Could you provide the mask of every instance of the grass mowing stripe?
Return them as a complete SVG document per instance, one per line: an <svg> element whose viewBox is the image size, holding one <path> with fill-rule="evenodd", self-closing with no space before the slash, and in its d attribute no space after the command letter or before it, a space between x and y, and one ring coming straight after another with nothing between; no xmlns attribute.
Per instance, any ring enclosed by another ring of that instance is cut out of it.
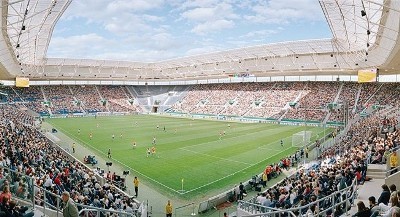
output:
<svg viewBox="0 0 400 217"><path fill-rule="evenodd" d="M181 193L179 191L172 188L163 184L164 183L159 182L156 180L143 174L135 169L114 158L110 158L113 160L128 168L144 177L145 177L150 180L151 180L156 183L168 189L177 193ZM89 147L106 156L106 153L89 144L74 136L70 134L61 127L60 126L56 126L60 129L66 134L72 138L73 138L78 141L79 141L84 144L88 147Z"/></svg>
<svg viewBox="0 0 400 217"><path fill-rule="evenodd" d="M182 150L187 151L197 154L198 154L209 157L220 159L226 161L228 161L242 164L251 165L252 165L252 164L244 162L237 161L229 159L219 157L207 154L206 154L199 152L194 151L183 148L179 148Z"/></svg>
<svg viewBox="0 0 400 217"><path fill-rule="evenodd" d="M177 192L181 185L181 178L185 178L185 187L192 192L186 193L181 198L200 197L225 188L241 181L246 180L253 175L260 172L265 167L265 163L278 161L280 158L292 153L296 149L286 145L291 144L290 139L285 139L285 147L281 147L278 141L282 138L290 137L295 133L305 129L318 132L319 128L257 123L247 123L229 122L230 129L227 122L169 117L163 117L150 115L136 115L138 116L100 117L96 118L56 119L47 121L62 127L62 132L87 146L102 156L106 156L108 148L112 147L113 160L130 169L151 183L153 187L165 192ZM151 142L154 134L157 138L157 152L159 158L152 157L146 158L146 149L152 146ZM219 134L222 130L226 130L226 136L220 141ZM131 144L134 139L137 143L137 148L133 150ZM89 140L89 132L93 132L93 139ZM174 134L174 127L178 128L178 132ZM114 132L115 140L110 139ZM165 124L167 131L162 131ZM76 133L81 127L81 134ZM118 137L122 131L123 137ZM134 122L138 122L137 127ZM155 128L159 125L160 129ZM229 178L223 178L229 175Z"/></svg>
<svg viewBox="0 0 400 217"><path fill-rule="evenodd" d="M257 165L263 162L268 160L269 158L273 158L273 157L278 155L283 152L292 148L293 147L290 147L278 153L273 155L268 158L258 162L254 164L239 170L233 173L221 178L214 181L201 186L194 189L188 190L190 191L185 191L185 194L189 193L196 190L200 189L219 181L223 179L225 179L236 174L241 172L242 171L247 169L255 165Z"/></svg>

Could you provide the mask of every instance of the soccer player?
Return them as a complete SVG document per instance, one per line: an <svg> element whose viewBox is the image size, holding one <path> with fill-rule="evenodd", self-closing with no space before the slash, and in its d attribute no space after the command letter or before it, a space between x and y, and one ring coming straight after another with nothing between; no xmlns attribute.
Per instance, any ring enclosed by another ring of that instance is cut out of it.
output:
<svg viewBox="0 0 400 217"><path fill-rule="evenodd" d="M76 144L74 143L73 142L72 147L73 153L75 153L75 148Z"/></svg>
<svg viewBox="0 0 400 217"><path fill-rule="evenodd" d="M152 155L156 155L156 148L153 146L151 149L151 153Z"/></svg>
<svg viewBox="0 0 400 217"><path fill-rule="evenodd" d="M156 126L157 130L159 130L159 125Z"/></svg>
<svg viewBox="0 0 400 217"><path fill-rule="evenodd" d="M164 125L163 130L165 133L166 131L166 127Z"/></svg>
<svg viewBox="0 0 400 217"><path fill-rule="evenodd" d="M132 143L133 149L137 148L136 147L136 141L134 139Z"/></svg>
<svg viewBox="0 0 400 217"><path fill-rule="evenodd" d="M121 140L122 139L123 135L121 131L120 136Z"/></svg>
<svg viewBox="0 0 400 217"><path fill-rule="evenodd" d="M112 140L114 140L115 136L115 134L112 134Z"/></svg>
<svg viewBox="0 0 400 217"><path fill-rule="evenodd" d="M155 145L156 145L156 137L154 135L153 138L152 144Z"/></svg>
<svg viewBox="0 0 400 217"><path fill-rule="evenodd" d="M147 148L147 153L146 157L149 157L151 153L151 152L150 148Z"/></svg>
<svg viewBox="0 0 400 217"><path fill-rule="evenodd" d="M78 132L78 134L79 136L81 131L79 127Z"/></svg>
<svg viewBox="0 0 400 217"><path fill-rule="evenodd" d="M111 149L109 147L108 152L108 156L106 157L111 158Z"/></svg>
<svg viewBox="0 0 400 217"><path fill-rule="evenodd" d="M283 140L280 140L280 144L283 148Z"/></svg>
<svg viewBox="0 0 400 217"><path fill-rule="evenodd" d="M90 140L92 140L93 136L93 134L94 133L90 132L89 137Z"/></svg>

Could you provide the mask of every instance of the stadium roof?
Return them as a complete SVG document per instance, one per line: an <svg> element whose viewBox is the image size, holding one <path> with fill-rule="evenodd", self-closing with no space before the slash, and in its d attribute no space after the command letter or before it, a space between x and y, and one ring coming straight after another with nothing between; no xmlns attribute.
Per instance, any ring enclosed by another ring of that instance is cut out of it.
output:
<svg viewBox="0 0 400 217"><path fill-rule="evenodd" d="M72 0L53 0L49 1L37 0L2 0L1 4L2 34L0 42L0 56L1 68L0 78L12 78L18 76L24 76L36 79L114 79L198 79L226 77L233 74L249 73L258 76L289 75L355 74L358 69L373 68L380 68L381 73L392 73L400 70L400 48L399 37L400 1L396 0L320 0L319 2L334 38L328 39L295 41L262 45L180 58L149 63L137 62L102 60L46 58L47 50L55 24L70 4Z"/></svg>

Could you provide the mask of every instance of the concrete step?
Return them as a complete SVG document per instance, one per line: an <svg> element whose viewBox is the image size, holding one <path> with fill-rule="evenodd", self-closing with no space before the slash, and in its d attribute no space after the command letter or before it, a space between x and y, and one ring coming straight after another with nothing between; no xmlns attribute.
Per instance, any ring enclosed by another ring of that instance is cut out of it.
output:
<svg viewBox="0 0 400 217"><path fill-rule="evenodd" d="M387 177L384 175L366 175L370 178L375 179L383 179L383 180Z"/></svg>
<svg viewBox="0 0 400 217"><path fill-rule="evenodd" d="M377 171L377 172L381 171L386 172L388 169L386 164L368 164L367 171Z"/></svg>
<svg viewBox="0 0 400 217"><path fill-rule="evenodd" d="M381 175L385 176L386 174L386 172L384 171L367 171L367 176L370 175Z"/></svg>

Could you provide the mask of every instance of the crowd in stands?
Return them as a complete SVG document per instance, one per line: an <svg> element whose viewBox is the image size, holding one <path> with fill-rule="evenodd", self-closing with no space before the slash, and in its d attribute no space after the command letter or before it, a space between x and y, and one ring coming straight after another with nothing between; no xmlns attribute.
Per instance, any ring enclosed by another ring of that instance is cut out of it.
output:
<svg viewBox="0 0 400 217"><path fill-rule="evenodd" d="M53 114L61 114L78 113L82 112L80 108L81 107L76 104L76 101L72 95L69 86L43 86L43 90L44 94L49 102L50 102L50 107L52 111Z"/></svg>
<svg viewBox="0 0 400 217"><path fill-rule="evenodd" d="M13 100L13 102L25 102L26 107L40 114L44 115L49 114L48 109L42 102L43 102L43 96L40 90L40 86L31 86L33 87L25 88L13 88L13 91L20 97L14 99L9 97L9 99Z"/></svg>
<svg viewBox="0 0 400 217"><path fill-rule="evenodd" d="M103 186L92 170L86 167L81 163L71 158L60 149L58 149L47 140L37 129L33 127L33 119L29 116L12 105L0 105L0 165L27 176L30 180L28 180L19 175L13 175L5 169L0 170L0 188L4 189L8 187L13 195L16 195L21 198L30 198L35 197L35 201L40 204L46 203L56 207L57 202L55 197L47 193L45 197L44 189L57 195L61 195L63 191L68 191L75 202L79 204L89 205L106 209L115 210L122 210L133 212L139 206L131 198L123 194L110 183L113 176L110 176ZM33 179L34 186L31 185Z"/></svg>
<svg viewBox="0 0 400 217"><path fill-rule="evenodd" d="M86 111L89 113L100 112L108 112L108 110L104 103L103 105L102 99L99 92L97 90L96 86L90 86L71 86L71 88L72 92L78 101L80 101L81 105L84 109Z"/></svg>
<svg viewBox="0 0 400 217"><path fill-rule="evenodd" d="M330 111L331 112L328 121L343 121L343 106L346 102L348 106L350 119L364 108L373 104L398 106L400 89L399 85L395 83L383 84L372 84L368 83L364 84L345 82L269 82L267 83L245 83L198 85L192 86L183 99L172 105L172 109L177 112L236 116L257 117L279 119L279 118L290 119L302 119L322 121ZM342 109L337 107L329 109L327 105L331 103L337 105L341 105ZM297 103L296 109L289 109L289 104L294 102ZM306 114L302 114L305 108L307 110ZM285 110L289 110L284 117ZM356 101L359 92L359 99ZM353 111L356 106L358 109Z"/></svg>
<svg viewBox="0 0 400 217"><path fill-rule="evenodd" d="M284 119L294 119L310 121L322 121L325 117L327 115L327 111L323 110L315 109L308 109L294 108L292 109L291 107L284 117Z"/></svg>
<svg viewBox="0 0 400 217"><path fill-rule="evenodd" d="M360 184L369 179L366 176L367 164L376 160L378 155L399 145L398 135L400 131L396 129L397 121L397 117L385 117L393 113L377 113L361 120L353 125L344 137L340 137L334 145L321 152L317 160L312 166L297 171L293 176L286 178L281 182L270 188L251 200L265 207L280 208L285 209L304 206L344 188L351 185L355 179ZM328 213L331 216L341 216L345 211L345 206L334 205L344 200L349 199L352 203L354 198L347 198L350 195L345 196L338 194L333 201L328 199L305 208L298 211L303 215L310 216L316 216L320 210L330 209ZM280 165L267 165L266 169L263 174L278 173L285 168L285 161L281 161ZM298 155L294 155L288 162L296 162ZM387 205L389 201L389 196L387 196L383 203ZM373 163L384 163L384 159L381 159ZM391 207L382 207L383 211L391 209ZM382 129L391 129L389 130L382 133ZM386 186L383 191L389 191ZM378 201L382 202L382 195ZM389 153L387 157L395 154ZM393 206L399 206L395 202ZM364 210L361 206L360 210Z"/></svg>
<svg viewBox="0 0 400 217"><path fill-rule="evenodd" d="M397 83L379 84L362 84L346 82L268 82L264 83L241 83L219 84L201 84L191 86L184 97L172 106L172 111L191 113L269 118L278 119L282 118L289 119L304 119L304 114L299 110L289 109L289 103L297 102L296 108L307 109L307 119L321 121L330 111L326 108L327 104L334 102L338 104L348 103L350 117L354 116L353 108L357 107L356 112L360 112L364 108L375 104L384 105L397 105L400 88ZM140 111L138 104L139 100L131 98L125 86L97 86L91 85L55 86L32 86L28 88L15 88L5 87L4 90L11 96L7 98L13 102L26 102L27 107L45 116L51 110L53 114L60 114L80 112L85 111L89 113L100 112L125 112ZM343 121L342 112L337 111L334 107L328 121ZM48 108L44 102L46 98L50 103ZM138 92L147 88L133 88ZM343 85L338 98L337 96L341 85ZM358 92L360 93L357 101Z"/></svg>
<svg viewBox="0 0 400 217"><path fill-rule="evenodd" d="M136 104L134 99L127 93L124 86L96 86L92 85L86 86L69 86L63 85L59 86L55 85L49 86L33 86L26 88L5 87L1 90L8 94L7 98L9 103L24 103L26 107L42 115L48 115L50 110L54 114L66 114L81 113L85 111L89 113L100 112L126 112L139 111L140 107Z"/></svg>
<svg viewBox="0 0 400 217"><path fill-rule="evenodd" d="M138 111L139 108L134 104L132 100L129 102L130 97L129 96L124 86L99 86L98 88L101 95L106 101L107 99L107 106L111 112L121 112Z"/></svg>
<svg viewBox="0 0 400 217"><path fill-rule="evenodd" d="M323 109L325 108L328 103L334 102L335 98L338 93L339 88L341 83L337 82L307 82L301 98L299 102L299 106L302 108Z"/></svg>
<svg viewBox="0 0 400 217"><path fill-rule="evenodd" d="M248 83L201 85L195 85L180 102L176 103L172 108L176 111L188 113L215 114L256 117L271 118L279 119L285 112L283 110L288 108L289 103L294 102L299 99L300 107L310 109L308 117L311 120L322 120L327 113L323 111L327 104L334 101L340 87L340 83L332 82L271 82L269 83ZM286 118L297 119L301 119L304 115L292 109Z"/></svg>
<svg viewBox="0 0 400 217"><path fill-rule="evenodd" d="M369 105L366 104L370 97L375 94L378 90L381 84L382 83L366 83L361 85L361 90L359 98L357 104L357 112L359 112L361 111Z"/></svg>
<svg viewBox="0 0 400 217"><path fill-rule="evenodd" d="M343 86L340 94L338 100L338 102L342 102L346 101L348 104L350 109L353 109L354 107L357 94L361 85L362 84L355 83L351 83L345 82L347 83L343 83Z"/></svg>
<svg viewBox="0 0 400 217"><path fill-rule="evenodd" d="M388 83L390 84L386 84L382 85L378 92L372 96L369 100L368 105L399 105L400 93L400 85L397 83Z"/></svg>

